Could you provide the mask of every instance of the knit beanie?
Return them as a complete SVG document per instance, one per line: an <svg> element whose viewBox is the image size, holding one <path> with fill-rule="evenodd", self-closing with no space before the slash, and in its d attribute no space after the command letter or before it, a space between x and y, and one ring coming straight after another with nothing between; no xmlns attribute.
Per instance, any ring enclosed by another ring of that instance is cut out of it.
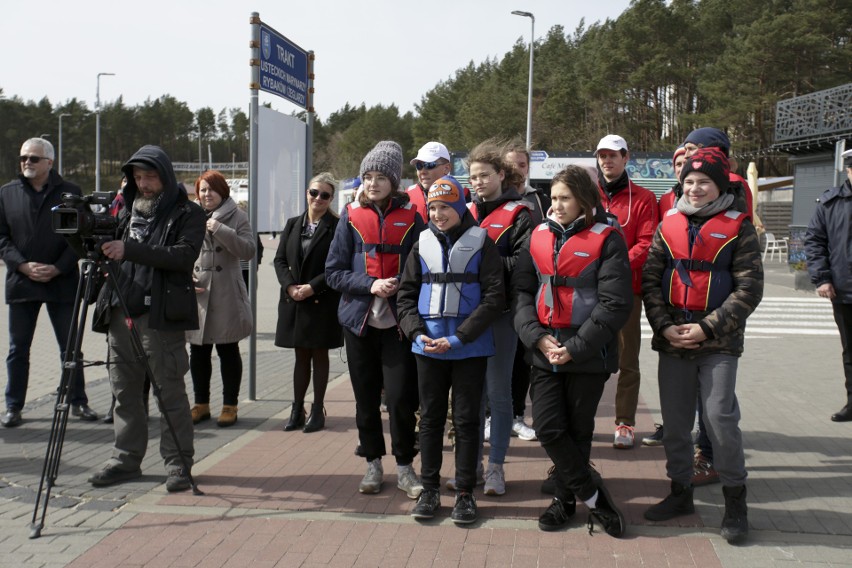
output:
<svg viewBox="0 0 852 568"><path fill-rule="evenodd" d="M433 202L442 202L453 208L458 214L460 219L462 219L467 208L464 196L464 191L460 183L453 176L447 175L437 180L430 188L427 195L427 206Z"/></svg>
<svg viewBox="0 0 852 568"><path fill-rule="evenodd" d="M365 173L371 171L377 171L383 174L389 178L394 191L399 189L402 170L402 165L403 159L402 150L399 144L393 141L380 141L363 159L360 166L360 176L362 180Z"/></svg>
<svg viewBox="0 0 852 568"><path fill-rule="evenodd" d="M685 139L684 144L691 143L701 148L713 147L721 149L727 157L729 154L731 145L730 140L726 134L717 128L709 127L703 127L692 131Z"/></svg>
<svg viewBox="0 0 852 568"><path fill-rule="evenodd" d="M717 185L721 194L725 194L730 184L729 179L729 175L730 171L728 158L719 148L713 147L699 149L696 153L689 157L686 161L681 172L681 182L683 183L689 173L697 171L705 174L711 178L713 182Z"/></svg>
<svg viewBox="0 0 852 568"><path fill-rule="evenodd" d="M682 144L678 146L674 152L673 157L673 164L676 162L678 157L684 155L686 152L685 146Z"/></svg>

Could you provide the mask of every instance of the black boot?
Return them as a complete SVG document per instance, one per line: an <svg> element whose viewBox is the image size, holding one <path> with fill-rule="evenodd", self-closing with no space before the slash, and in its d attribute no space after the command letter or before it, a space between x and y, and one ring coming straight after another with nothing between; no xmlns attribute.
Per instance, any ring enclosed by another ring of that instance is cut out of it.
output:
<svg viewBox="0 0 852 568"><path fill-rule="evenodd" d="M723 493L725 500L725 512L721 528L721 535L729 544L735 544L744 540L748 533L747 507L746 500L747 493L745 485L741 486L723 486Z"/></svg>
<svg viewBox="0 0 852 568"><path fill-rule="evenodd" d="M672 481L671 484L671 492L664 500L657 504L652 506L645 511L644 516L647 520L656 521L663 521L671 519L675 517L694 513L693 492L693 487L682 485Z"/></svg>
<svg viewBox="0 0 852 568"><path fill-rule="evenodd" d="M303 432L308 433L315 432L323 429L325 425L325 410L323 406L314 404L311 408L311 412L303 428Z"/></svg>
<svg viewBox="0 0 852 568"><path fill-rule="evenodd" d="M292 405L291 415L287 423L284 427L284 431L293 431L302 428L305 424L305 412L303 403L299 402L294 402Z"/></svg>

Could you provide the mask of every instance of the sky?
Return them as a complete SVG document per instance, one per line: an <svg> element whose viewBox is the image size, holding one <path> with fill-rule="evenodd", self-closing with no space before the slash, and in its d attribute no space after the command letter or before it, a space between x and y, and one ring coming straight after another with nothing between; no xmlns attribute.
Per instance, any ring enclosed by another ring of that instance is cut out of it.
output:
<svg viewBox="0 0 852 568"><path fill-rule="evenodd" d="M283 0L149 0L141 3L130 0L40 0L36 5L22 5L0 18L0 86L5 96L37 101L46 96L55 106L75 97L94 109L99 73L116 73L100 78L100 99L103 104L121 97L129 107L168 94L188 104L192 111L209 106L217 113L224 108L240 107L247 112L250 99L250 14L257 11L262 21L305 50L315 52L315 109L321 120L346 105L397 105L401 112L413 111L425 93L472 61L477 64L489 58L501 58L519 40L529 43L531 19L510 14L515 9L535 14L535 37L540 40L557 23L570 35L584 17L586 26L616 17L629 6L629 0L436 0L428 3L405 0L317 0L294 2ZM276 96L261 91L260 101L287 115L300 108Z"/></svg>

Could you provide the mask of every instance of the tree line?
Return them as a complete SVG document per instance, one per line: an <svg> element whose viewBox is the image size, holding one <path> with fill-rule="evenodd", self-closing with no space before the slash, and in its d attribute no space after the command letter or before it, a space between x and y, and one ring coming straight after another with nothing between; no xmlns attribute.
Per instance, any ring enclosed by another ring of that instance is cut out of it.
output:
<svg viewBox="0 0 852 568"><path fill-rule="evenodd" d="M757 161L762 176L787 174L785 156L772 152L776 103L780 100L844 84L852 75L852 0L636 0L616 19L578 27L570 33L557 24L535 42L532 148L550 151L592 151L599 138L608 132L623 135L634 151L672 151L692 128L715 125L728 133L740 162ZM380 139L394 139L409 157L427 140L441 140L452 150L467 150L485 138L523 136L526 130L529 46L521 37L503 58L470 63L424 94L413 112L400 113L398 106L347 105L314 122L314 171L328 170L341 177L356 176L361 159ZM118 180L120 164L145 142L162 145L175 161L197 161L200 138L205 162L210 144L214 161L248 160L248 112L239 108L190 110L187 104L166 95L129 108L120 98L101 107L102 188ZM45 132L57 147L59 114L69 114L63 120L63 164L66 174L81 185L91 187L94 181L94 110L75 99L53 106L47 98L35 102L6 97L0 100L0 173L5 181L18 172L17 156L22 140ZM415 177L407 165L404 177Z"/></svg>

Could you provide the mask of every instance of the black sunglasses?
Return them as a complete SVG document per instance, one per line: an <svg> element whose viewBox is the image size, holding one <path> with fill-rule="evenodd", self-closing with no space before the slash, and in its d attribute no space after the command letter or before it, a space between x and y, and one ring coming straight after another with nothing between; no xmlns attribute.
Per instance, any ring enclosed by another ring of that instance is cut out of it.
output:
<svg viewBox="0 0 852 568"><path fill-rule="evenodd" d="M31 156L23 155L19 158L21 163L25 163L28 161L34 164L39 163L42 159L49 159L41 156L37 156L29 155Z"/></svg>
<svg viewBox="0 0 852 568"><path fill-rule="evenodd" d="M445 164L438 162L416 162L415 165L416 170L419 171L424 170L422 169L432 170L439 166Z"/></svg>
<svg viewBox="0 0 852 568"><path fill-rule="evenodd" d="M315 198L318 197L323 200L327 200L331 198L332 194L324 191L322 192L316 189L309 189L308 192L310 196Z"/></svg>

